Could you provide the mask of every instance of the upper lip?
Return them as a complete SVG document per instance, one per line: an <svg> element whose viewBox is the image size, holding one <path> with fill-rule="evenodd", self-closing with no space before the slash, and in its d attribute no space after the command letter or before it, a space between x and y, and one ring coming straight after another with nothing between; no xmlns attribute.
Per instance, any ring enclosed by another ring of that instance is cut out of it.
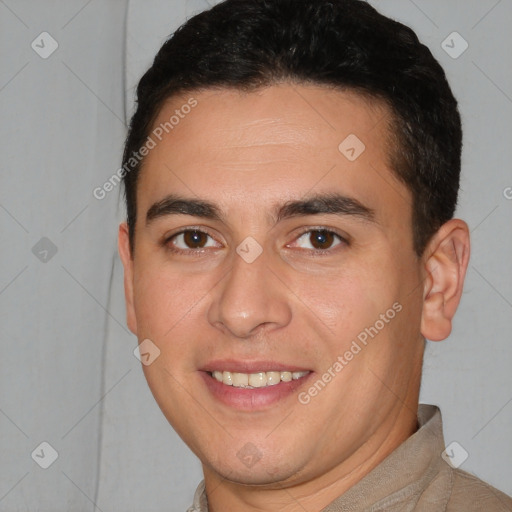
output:
<svg viewBox="0 0 512 512"><path fill-rule="evenodd" d="M275 371L312 371L307 368L291 364L285 364L273 361L250 361L244 360L224 359L211 361L202 367L201 371L211 372L216 371L226 371L240 373L253 373Z"/></svg>

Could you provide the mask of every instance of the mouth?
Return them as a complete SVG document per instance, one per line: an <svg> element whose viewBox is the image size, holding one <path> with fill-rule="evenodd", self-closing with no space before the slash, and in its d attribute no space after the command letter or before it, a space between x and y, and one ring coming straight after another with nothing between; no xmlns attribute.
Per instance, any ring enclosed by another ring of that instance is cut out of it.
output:
<svg viewBox="0 0 512 512"><path fill-rule="evenodd" d="M232 386L236 388L254 389L268 387L277 385L283 382L290 382L293 380L298 380L308 375L311 371L260 371L252 373L244 373L216 370L208 373L216 380L228 386Z"/></svg>
<svg viewBox="0 0 512 512"><path fill-rule="evenodd" d="M284 365L270 362L253 363L228 361L220 361L211 364L199 372L210 396L216 401L235 409L245 411L259 411L267 409L279 402L296 398L298 388L302 386L313 377L313 371L297 367L288 367Z"/></svg>

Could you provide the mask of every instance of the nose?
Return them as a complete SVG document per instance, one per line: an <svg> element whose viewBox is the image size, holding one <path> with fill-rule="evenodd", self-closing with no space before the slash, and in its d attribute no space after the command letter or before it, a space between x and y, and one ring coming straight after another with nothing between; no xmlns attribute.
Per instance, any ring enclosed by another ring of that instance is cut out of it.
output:
<svg viewBox="0 0 512 512"><path fill-rule="evenodd" d="M231 269L226 276L213 291L214 295L208 313L208 319L210 324L238 338L244 339L252 337L263 330L267 331L283 327L290 322L292 314L286 288L279 278L277 269L272 269L270 259L264 252L256 260L249 263L237 254L233 254L233 261Z"/></svg>

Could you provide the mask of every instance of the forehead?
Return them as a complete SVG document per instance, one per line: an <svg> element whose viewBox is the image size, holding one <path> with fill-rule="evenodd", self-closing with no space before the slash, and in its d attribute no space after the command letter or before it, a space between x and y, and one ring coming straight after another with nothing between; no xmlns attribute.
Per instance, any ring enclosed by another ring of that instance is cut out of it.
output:
<svg viewBox="0 0 512 512"><path fill-rule="evenodd" d="M220 153L224 148L234 155L247 149L254 149L259 145L268 147L279 145L290 150L308 147L330 146L332 150L337 148L341 136L352 133L363 138L379 124L379 128L372 135L372 142L383 142L387 135L386 122L389 118L388 108L380 100L368 98L352 91L342 91L320 86L281 84L247 92L231 89L209 90L171 98L162 107L154 123L153 130L163 129L163 139L172 140L178 144L195 139L219 148L219 156L225 156L227 152ZM186 106L193 101L198 104L192 109ZM173 126L168 126L171 119Z"/></svg>
<svg viewBox="0 0 512 512"><path fill-rule="evenodd" d="M389 113L385 105L352 92L345 92L324 87L284 84L249 92L226 89L195 92L170 99L162 107L154 123L152 133L156 143L145 159L139 182L138 201L141 212L170 192L196 196L229 206L232 198L244 199L245 208L262 207L264 197L274 204L281 199L294 199L311 191L328 192L333 189L369 203L388 202L390 207L409 199L408 192L389 169Z"/></svg>

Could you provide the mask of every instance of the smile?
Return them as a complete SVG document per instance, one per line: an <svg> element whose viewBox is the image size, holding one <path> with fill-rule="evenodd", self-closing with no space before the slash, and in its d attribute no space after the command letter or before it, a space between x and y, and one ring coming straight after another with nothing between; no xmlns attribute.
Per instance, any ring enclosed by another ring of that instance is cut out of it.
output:
<svg viewBox="0 0 512 512"><path fill-rule="evenodd" d="M268 387L276 385L282 382L289 382L293 380L297 380L309 374L309 371L272 371L248 373L244 373L224 371L217 370L209 373L214 379L228 386L232 386L238 388L245 388L250 389Z"/></svg>

